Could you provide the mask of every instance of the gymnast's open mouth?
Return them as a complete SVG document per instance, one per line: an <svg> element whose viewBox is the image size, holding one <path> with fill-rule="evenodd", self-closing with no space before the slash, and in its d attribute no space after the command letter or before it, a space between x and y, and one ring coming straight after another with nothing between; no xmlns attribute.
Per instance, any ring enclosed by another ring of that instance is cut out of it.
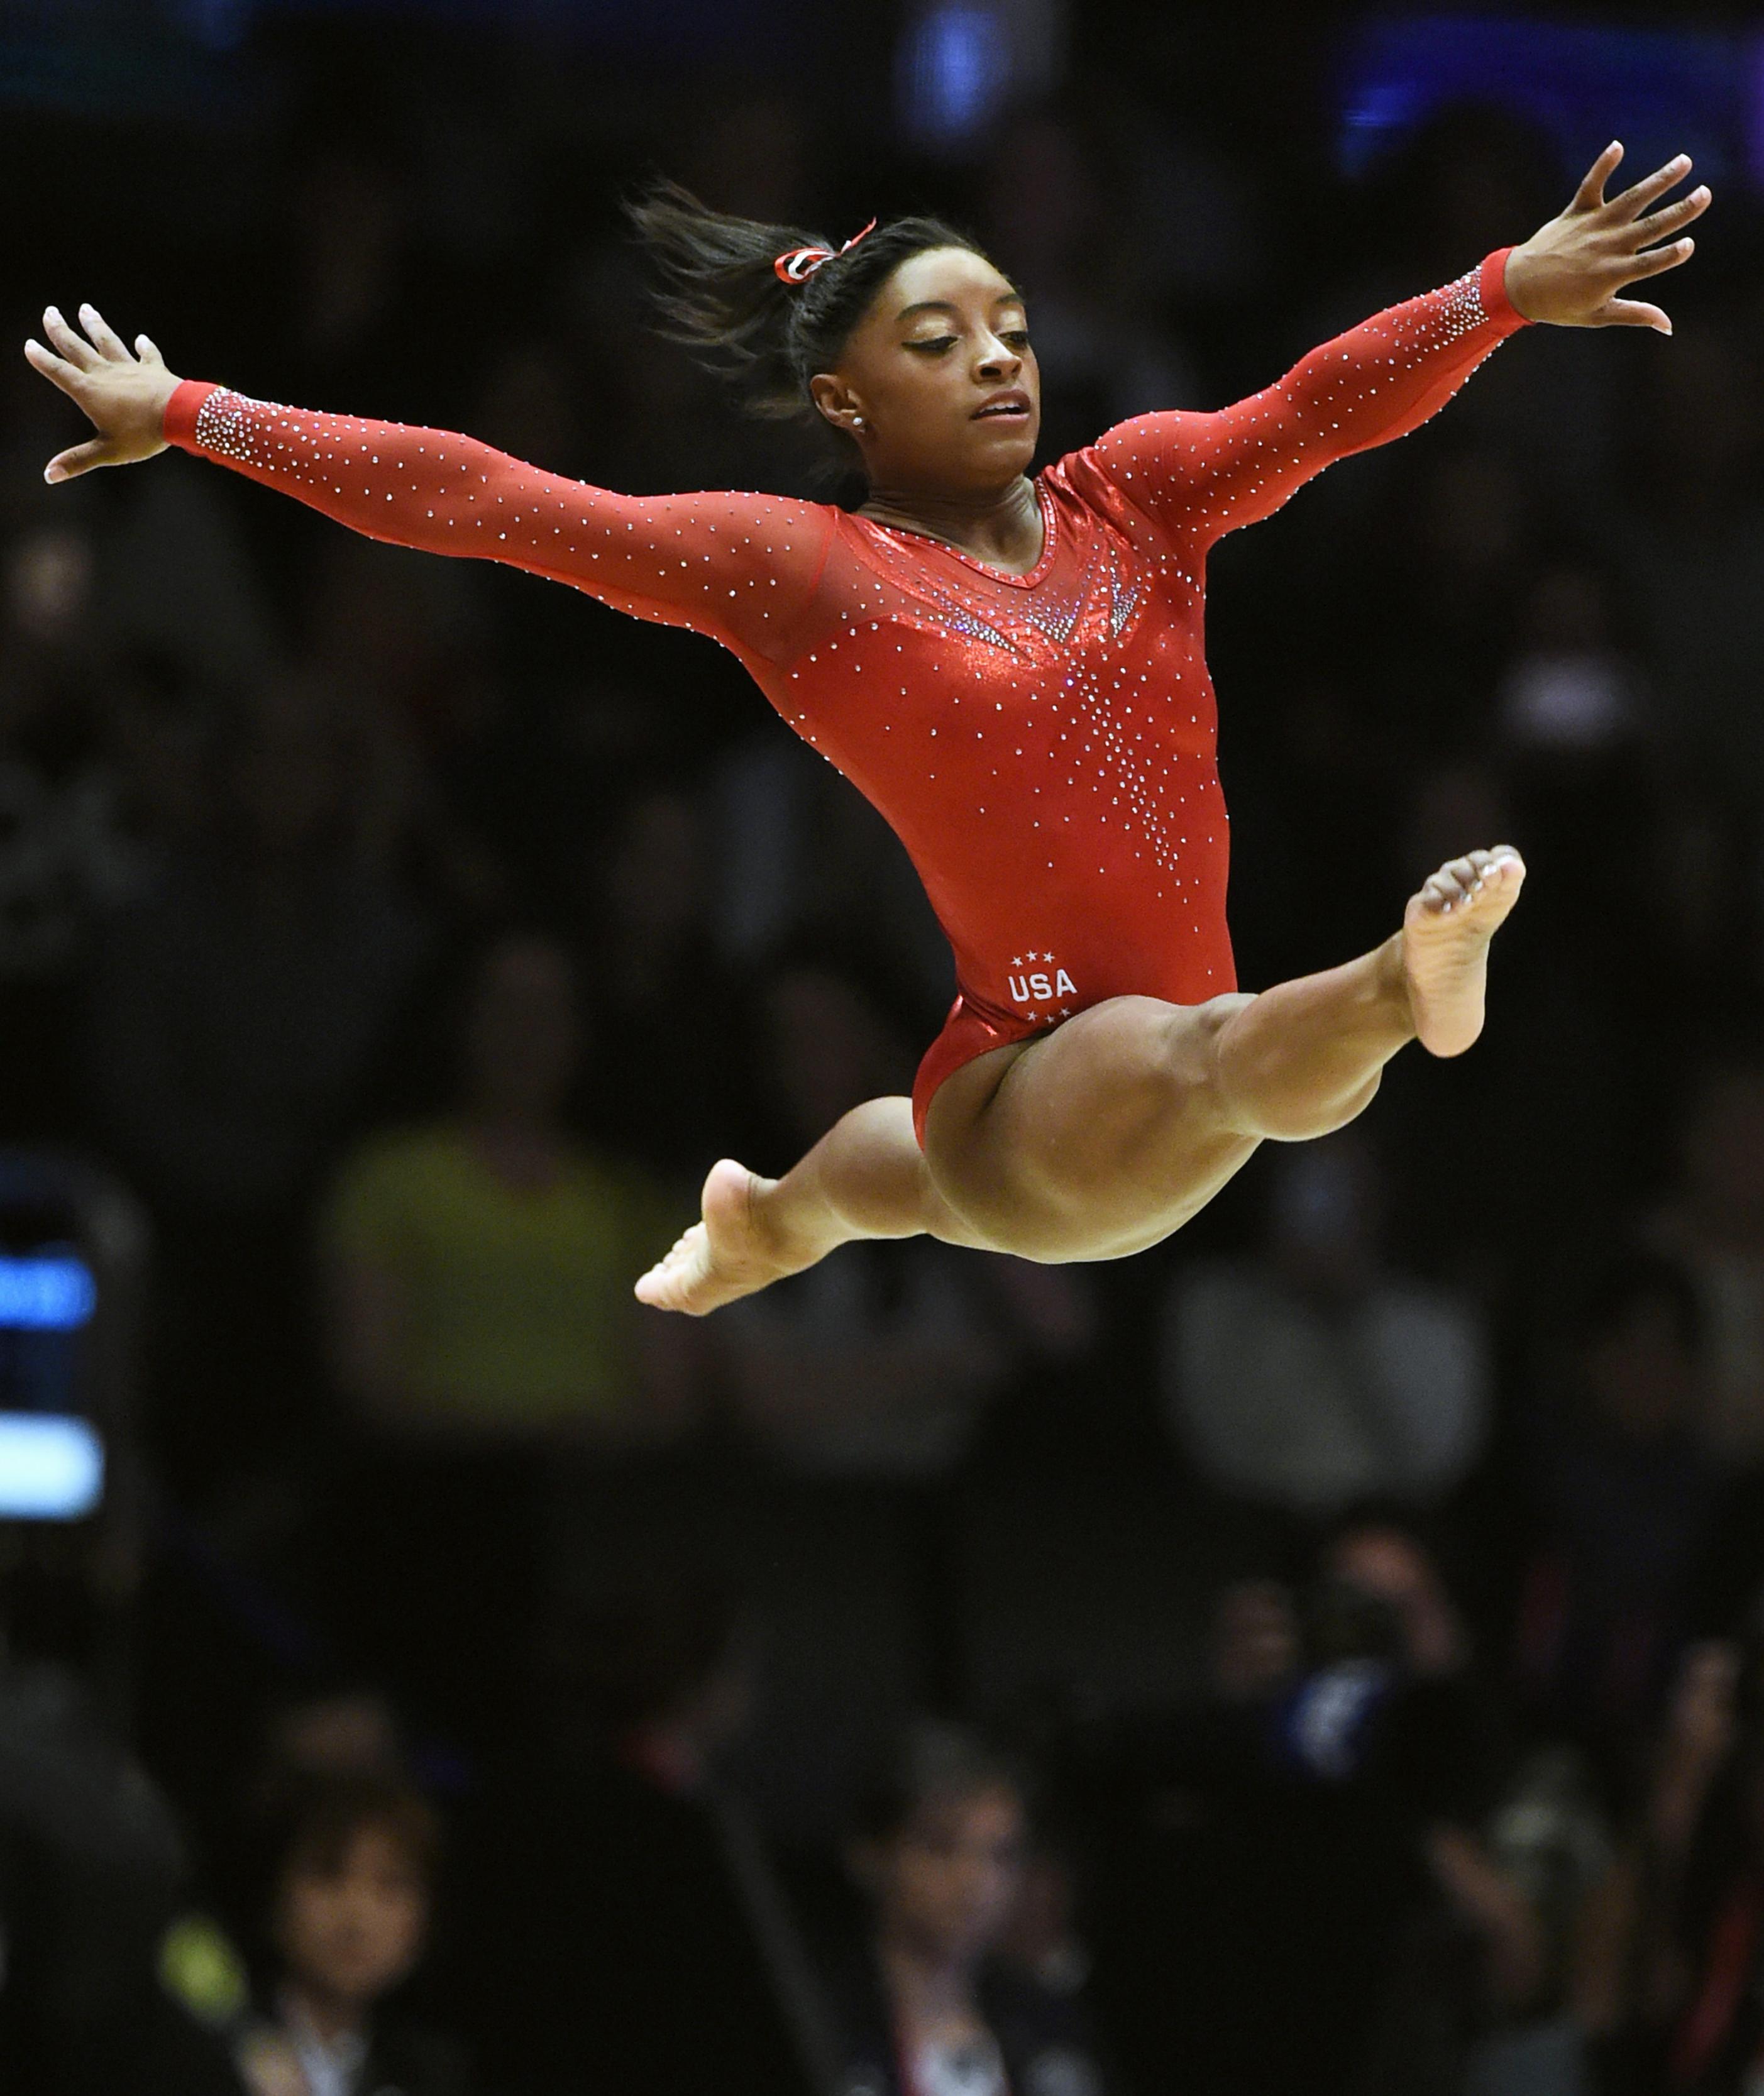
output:
<svg viewBox="0 0 1764 2096"><path fill-rule="evenodd" d="M994 396L976 410L971 419L1000 417L1025 418L1030 413L1030 403L1028 395L1020 389L1013 389Z"/></svg>

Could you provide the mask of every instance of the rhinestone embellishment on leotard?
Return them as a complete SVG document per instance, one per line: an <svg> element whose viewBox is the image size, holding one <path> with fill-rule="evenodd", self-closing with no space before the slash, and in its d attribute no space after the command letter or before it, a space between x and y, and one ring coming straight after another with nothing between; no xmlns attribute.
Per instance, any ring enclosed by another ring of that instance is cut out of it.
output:
<svg viewBox="0 0 1764 2096"><path fill-rule="evenodd" d="M957 600L921 583L915 593L937 613L941 623L952 633L1020 657L1023 652L1019 645Z"/></svg>
<svg viewBox="0 0 1764 2096"><path fill-rule="evenodd" d="M1481 294L1479 270L1469 272L1443 287L1446 303L1439 316L1445 339L1448 342L1463 338L1481 326L1487 318Z"/></svg>
<svg viewBox="0 0 1764 2096"><path fill-rule="evenodd" d="M195 417L194 436L203 448L227 459L249 465L268 464L260 434L252 418L264 413L285 416L296 412L277 404L256 400L225 388L217 388L203 400Z"/></svg>
<svg viewBox="0 0 1764 2096"><path fill-rule="evenodd" d="M1111 639L1119 640L1130 621L1141 600L1140 584L1135 580L1123 575L1111 560L1109 576L1111 598L1109 623Z"/></svg>
<svg viewBox="0 0 1764 2096"><path fill-rule="evenodd" d="M1094 554L1070 596L1060 600L1027 593L991 607L992 620L982 618L972 606L937 587L920 575L915 579L912 594L936 614L940 623L951 633L1020 657L1028 653L1022 640L1012 638L1004 629L1020 621L1055 646L1068 644L1094 596L1099 566L1106 574L1107 603L1105 616L1111 640L1120 640L1142 598L1141 583L1124 574L1117 556L1108 551L1099 560Z"/></svg>

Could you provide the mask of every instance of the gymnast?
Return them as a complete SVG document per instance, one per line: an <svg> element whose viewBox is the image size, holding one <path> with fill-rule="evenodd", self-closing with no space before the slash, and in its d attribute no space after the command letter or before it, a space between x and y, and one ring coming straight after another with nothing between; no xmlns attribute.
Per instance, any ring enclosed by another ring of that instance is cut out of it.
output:
<svg viewBox="0 0 1764 2096"><path fill-rule="evenodd" d="M1489 941L1517 901L1525 867L1511 846L1471 850L1426 879L1385 943L1346 964L1251 995L1238 990L1226 924L1227 819L1215 762L1216 703L1202 651L1205 558L1222 533L1268 516L1329 462L1404 434L1434 413L1505 338L1526 323L1671 328L1665 312L1621 292L1688 259L1707 188L1665 202L1690 169L1685 156L1608 198L1622 147L1610 146L1557 217L1443 289L1394 307L1308 355L1275 385L1222 412L1144 414L1034 474L1039 383L1022 292L960 231L924 216L872 225L836 250L805 233L717 214L665 184L632 206L633 221L662 271L666 321L761 415L818 418L862 467L868 493L855 509L748 493L627 497L541 471L458 434L287 407L174 376L146 335L130 350L89 304L74 328L51 306L26 358L82 408L98 433L49 463L50 483L181 446L282 491L374 539L501 561L574 585L623 612L711 635L738 657L784 718L877 806L909 851L954 950L960 995L905 1096L859 1105L775 1181L724 1159L705 1181L701 1217L635 1285L645 1303L700 1315L809 1266L846 1241L919 1234L1051 1263L1127 1256L1180 1229L1266 1141L1318 1137L1360 1115L1405 1043L1455 1057L1482 1031Z"/></svg>

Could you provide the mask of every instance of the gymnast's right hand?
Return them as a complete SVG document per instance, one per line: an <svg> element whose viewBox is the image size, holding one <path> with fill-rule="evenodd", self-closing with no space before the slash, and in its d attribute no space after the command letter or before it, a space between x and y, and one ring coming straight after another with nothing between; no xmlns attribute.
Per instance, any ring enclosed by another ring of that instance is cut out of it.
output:
<svg viewBox="0 0 1764 2096"><path fill-rule="evenodd" d="M124 465L146 460L167 448L162 428L166 407L181 381L168 370L159 350L146 335L138 335L132 353L93 306L85 303L78 309L84 334L68 325L55 307L46 308L42 322L50 347L29 338L24 347L28 362L76 402L98 431L96 436L58 454L46 467L44 478L53 484L98 467Z"/></svg>

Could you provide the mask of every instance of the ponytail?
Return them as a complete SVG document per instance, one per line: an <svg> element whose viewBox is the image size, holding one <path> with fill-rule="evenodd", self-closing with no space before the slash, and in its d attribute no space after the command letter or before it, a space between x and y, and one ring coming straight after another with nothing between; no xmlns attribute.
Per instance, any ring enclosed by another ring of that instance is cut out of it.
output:
<svg viewBox="0 0 1764 2096"><path fill-rule="evenodd" d="M792 250L832 247L811 231L714 212L677 183L657 181L627 204L627 214L640 241L653 260L661 282L657 300L666 337L693 351L699 362L724 380L747 413L767 419L805 421L827 429L809 392L810 380L833 366L883 284L904 260L932 249L951 246L980 252L972 238L937 218L913 216L888 221L822 263L799 282L784 282L774 265Z"/></svg>

